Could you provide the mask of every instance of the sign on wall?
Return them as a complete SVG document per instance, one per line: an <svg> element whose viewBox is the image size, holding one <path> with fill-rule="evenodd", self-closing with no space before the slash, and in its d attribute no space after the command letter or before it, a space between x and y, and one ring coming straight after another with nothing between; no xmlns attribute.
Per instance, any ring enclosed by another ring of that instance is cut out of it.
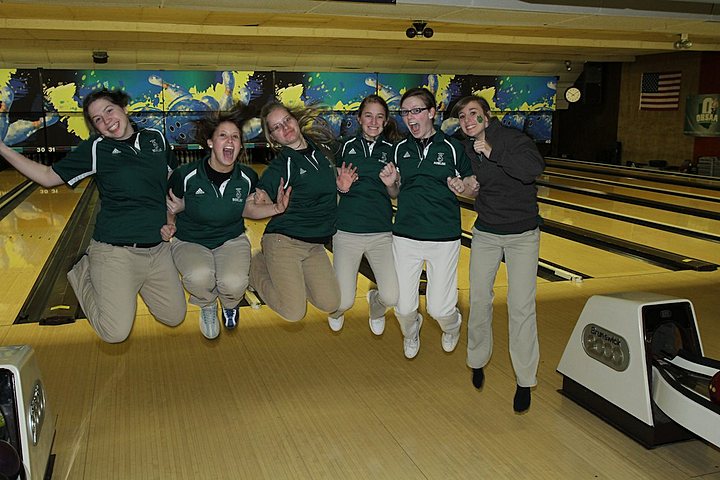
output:
<svg viewBox="0 0 720 480"><path fill-rule="evenodd" d="M720 125L718 118L720 99L720 94L706 94L704 95L696 95L687 97L685 119L684 134L703 137L711 137L720 136Z"/></svg>

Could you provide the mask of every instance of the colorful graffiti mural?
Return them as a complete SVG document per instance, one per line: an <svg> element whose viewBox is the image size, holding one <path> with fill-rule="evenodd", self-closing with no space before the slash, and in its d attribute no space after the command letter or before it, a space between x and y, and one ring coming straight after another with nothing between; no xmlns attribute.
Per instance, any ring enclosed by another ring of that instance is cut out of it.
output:
<svg viewBox="0 0 720 480"><path fill-rule="evenodd" d="M458 131L457 120L448 117L453 105L460 98L469 94L477 94L487 99L496 114L505 124L524 131L537 142L550 142L553 113L555 108L557 77L493 76L419 74L394 74L323 72L176 71L157 71L8 69L0 71L0 137L10 146L35 148L73 146L90 134L82 116L82 98L90 92L102 87L123 89L131 96L132 102L128 107L132 119L140 127L151 127L163 130L170 142L176 145L195 143L194 121L209 110L228 109L234 102L242 101L256 114L264 104L275 98L289 105L313 106L322 110L322 117L340 137L354 133L358 127L355 113L361 100L368 94L377 93L387 100L391 109L397 112L402 94L409 88L422 85L432 91L437 98L439 127L451 135ZM261 140L260 120L255 118L246 125L244 135L249 141ZM403 122L397 117L398 126L403 129Z"/></svg>

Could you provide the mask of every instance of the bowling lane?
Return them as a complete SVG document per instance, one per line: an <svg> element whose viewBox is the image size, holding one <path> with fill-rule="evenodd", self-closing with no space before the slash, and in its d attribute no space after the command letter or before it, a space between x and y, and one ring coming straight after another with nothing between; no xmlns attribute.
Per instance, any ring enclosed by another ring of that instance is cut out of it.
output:
<svg viewBox="0 0 720 480"><path fill-rule="evenodd" d="M700 187L694 187L683 185L678 185L625 176L621 172L617 174L610 174L599 172L579 172L575 170L552 166L547 166L544 172L548 174L558 173L566 175L580 175L588 179L596 179L620 182L630 187L634 185L662 189L671 192L690 194L695 196L706 197L711 200L720 198L720 192Z"/></svg>
<svg viewBox="0 0 720 480"><path fill-rule="evenodd" d="M611 194L616 194L646 200L665 203L702 210L710 212L720 213L720 199L717 201L706 200L677 195L672 193L668 193L666 188L660 189L647 190L625 185L621 182L589 178L577 175L562 175L545 173L539 177L542 180L554 184L571 187L591 190Z"/></svg>
<svg viewBox="0 0 720 480"><path fill-rule="evenodd" d="M540 203L540 213L543 218L582 228L647 246L671 252L676 254L720 264L720 243L690 237L600 216L581 212L567 208L549 205Z"/></svg>
<svg viewBox="0 0 720 480"><path fill-rule="evenodd" d="M629 204L625 202L616 201L539 186L538 191L539 197L561 201L623 215L634 218L641 219L690 230L697 232L711 233L716 235L720 234L720 220L709 219L645 206Z"/></svg>
<svg viewBox="0 0 720 480"><path fill-rule="evenodd" d="M0 197L1 197L22 183L27 179L23 176L14 169L7 169L0 171Z"/></svg>
<svg viewBox="0 0 720 480"><path fill-rule="evenodd" d="M597 278L660 273L668 270L641 260L618 254L546 233L541 232L540 249L540 259ZM476 217L475 213L467 209L462 209L462 222L463 230L470 232ZM502 277L499 273L496 285L508 285L502 265ZM538 282L545 281L539 278Z"/></svg>
<svg viewBox="0 0 720 480"><path fill-rule="evenodd" d="M40 188L34 192L22 203L0 221L0 276L3 280L3 287L0 291L0 325L9 325L14 322L48 257L51 253L88 183L84 182L73 190L65 186L48 189Z"/></svg>

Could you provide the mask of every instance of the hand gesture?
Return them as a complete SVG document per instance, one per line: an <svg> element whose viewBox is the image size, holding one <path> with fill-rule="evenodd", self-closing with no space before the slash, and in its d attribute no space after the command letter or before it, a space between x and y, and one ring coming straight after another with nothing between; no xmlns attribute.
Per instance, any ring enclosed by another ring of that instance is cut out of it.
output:
<svg viewBox="0 0 720 480"><path fill-rule="evenodd" d="M288 186L286 190L283 187L284 183L284 179L281 177L278 189L276 198L276 202L274 205L274 209L277 214L283 213L287 208L289 203L290 197L292 190L292 186Z"/></svg>
<svg viewBox="0 0 720 480"><path fill-rule="evenodd" d="M184 198L178 198L173 192L171 188L168 194L166 200L167 209L171 214L176 215L181 212L185 210L185 203Z"/></svg>
<svg viewBox="0 0 720 480"><path fill-rule="evenodd" d="M255 204L260 205L272 205L273 203L268 194L263 190L257 187L253 199ZM282 186L283 181L280 185Z"/></svg>
<svg viewBox="0 0 720 480"><path fill-rule="evenodd" d="M339 191L344 193L348 191L353 183L358 180L357 168L350 164L346 166L345 161L338 169L338 175L336 181L336 186Z"/></svg>
<svg viewBox="0 0 720 480"><path fill-rule="evenodd" d="M485 157L489 158L493 147L489 144L485 138L481 139L476 139L473 144L473 148L475 152L479 154L483 154Z"/></svg>
<svg viewBox="0 0 720 480"><path fill-rule="evenodd" d="M479 192L480 186L475 175L472 175L463 179L465 184L465 188L468 194L475 196Z"/></svg>
<svg viewBox="0 0 720 480"><path fill-rule="evenodd" d="M447 177L447 184L451 191L456 194L460 194L464 192L465 188L465 185L463 181L458 175L454 177Z"/></svg>
<svg viewBox="0 0 720 480"><path fill-rule="evenodd" d="M176 228L175 224L166 224L161 227L161 232L160 230L161 236L163 241L167 242L171 240L174 236L176 232Z"/></svg>
<svg viewBox="0 0 720 480"><path fill-rule="evenodd" d="M399 173L393 162L388 162L385 166L380 172L379 176L382 182L388 187L392 186L394 184L399 183Z"/></svg>

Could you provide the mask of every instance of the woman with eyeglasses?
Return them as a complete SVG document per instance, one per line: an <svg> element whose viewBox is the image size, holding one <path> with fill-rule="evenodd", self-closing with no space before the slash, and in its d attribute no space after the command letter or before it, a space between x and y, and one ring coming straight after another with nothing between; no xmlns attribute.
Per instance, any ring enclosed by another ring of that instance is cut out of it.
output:
<svg viewBox="0 0 720 480"><path fill-rule="evenodd" d="M381 97L373 94L362 100L358 112L360 130L357 135L342 142L338 164L341 170L350 166L355 169L359 179L348 190L340 191L337 219L337 231L333 238L333 262L341 293L340 307L327 318L332 331L340 331L344 323L344 313L352 307L355 300L359 267L364 255L373 271L377 288L370 289L367 294L369 313L369 327L373 334L380 335L384 332L386 310L396 305L398 294L398 285L392 253L392 223L393 211L391 201L397 194L397 184L385 185L378 174L391 161L394 144L399 138L394 121L390 118L387 103Z"/></svg>
<svg viewBox="0 0 720 480"><path fill-rule="evenodd" d="M466 138L463 142L478 183L467 190L468 196L475 197L476 222L472 230L472 243L470 265L470 312L468 320L467 365L473 369L472 384L479 389L484 385L484 366L489 362L492 352L493 284L503 257L506 265L508 282L507 301L509 332L509 350L516 378L516 391L513 402L514 412L521 413L529 409L531 401L530 388L535 386L539 355L536 319L536 290L541 220L538 209L536 179L544 169L544 159L531 139L520 131L503 126L500 121L492 116L488 102L479 96L468 96L459 100L453 108L453 116L457 117L461 128Z"/></svg>
<svg viewBox="0 0 720 480"><path fill-rule="evenodd" d="M126 113L130 97L123 91L102 89L88 94L83 101L83 115L93 135L51 167L34 162L0 142L0 154L25 176L47 188L65 183L72 187L88 176L94 176L102 205L87 252L68 273L68 279L90 324L101 339L109 343L123 342L130 335L136 315L138 293L142 297L152 315L160 322L173 328L185 320L186 302L182 286L171 257L170 246L161 239L161 228L166 222L166 197L168 174L178 163L162 132L152 129L137 130Z"/></svg>
<svg viewBox="0 0 720 480"><path fill-rule="evenodd" d="M276 102L264 106L260 114L264 135L276 154L259 180L258 188L276 202L275 192L279 181L284 178L283 188L293 187L292 200L283 214L275 216L267 223L261 242L261 250L251 259L250 284L270 308L288 321L299 321L305 316L308 300L322 312L336 312L340 303L340 293L336 277L324 245L330 242L334 233L337 208L337 190L347 190L354 179L350 169L338 176L332 155L334 138L332 132L323 127L311 110L292 109Z"/></svg>
<svg viewBox="0 0 720 480"><path fill-rule="evenodd" d="M420 276L425 263L427 276L426 297L426 312L440 324L442 332L441 344L444 351L452 353L458 342L462 318L457 306L457 267L459 258L461 230L459 205L456 194L464 191L466 183L472 174L470 162L459 142L435 128L436 100L432 93L424 88L412 88L403 95L400 102L400 113L410 133L408 137L397 144L393 152L393 162L385 166L381 174L386 184L397 183L399 190L393 233L393 252L399 284L399 296L395 311L404 339L404 354L409 360L417 355L420 345L419 336L424 317L418 312Z"/></svg>
<svg viewBox="0 0 720 480"><path fill-rule="evenodd" d="M171 248L174 262L182 277L183 284L190 295L189 302L200 307L199 322L201 332L206 339L216 339L220 332L217 304L220 300L223 323L227 330L235 328L239 320L239 304L246 292L251 258L251 244L245 232L244 218L259 219L283 213L289 200L290 190L278 189L275 203L256 203L255 189L258 177L254 170L242 162L246 155L242 139L242 127L247 118L244 113L244 105L237 102L230 111L212 112L197 122L197 143L207 145L209 153L205 159L182 165L175 170L170 178L169 204L181 198L183 211L176 215L168 214L168 223L162 230L164 241L172 239Z"/></svg>

